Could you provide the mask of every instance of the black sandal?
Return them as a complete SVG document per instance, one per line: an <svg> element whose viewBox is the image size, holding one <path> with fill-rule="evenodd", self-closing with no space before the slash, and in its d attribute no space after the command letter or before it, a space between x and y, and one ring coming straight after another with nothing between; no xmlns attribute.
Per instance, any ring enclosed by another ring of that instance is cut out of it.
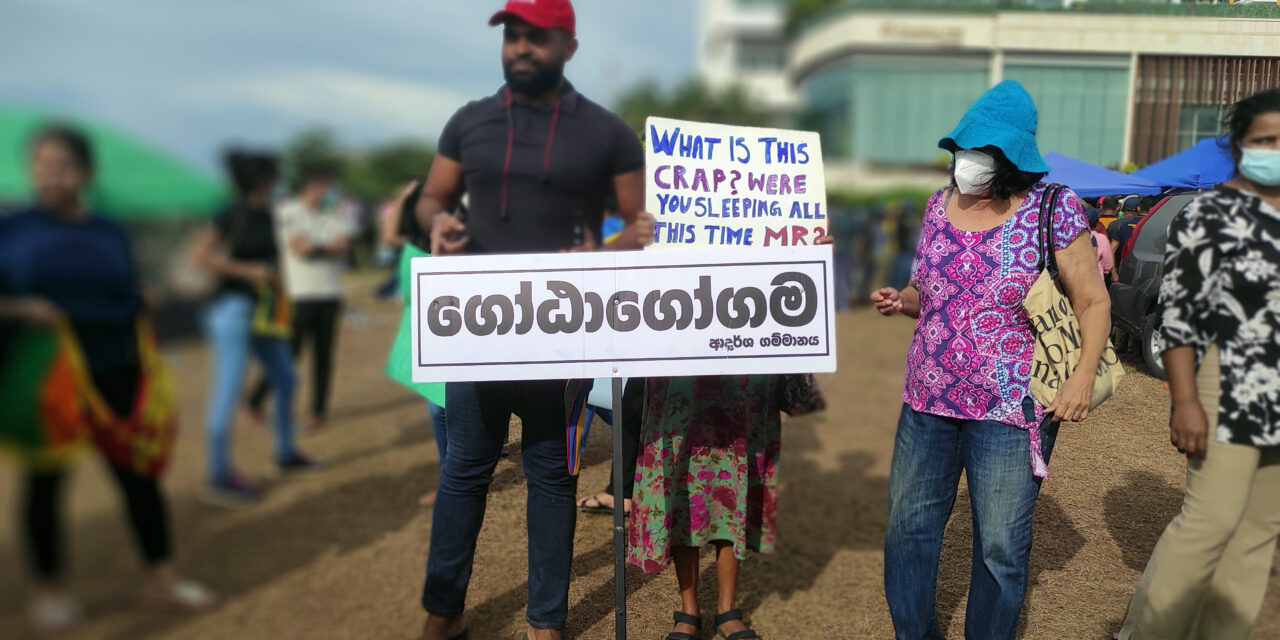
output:
<svg viewBox="0 0 1280 640"><path fill-rule="evenodd" d="M676 624L687 624L695 627L697 633L701 633L702 622L701 618L676 610L673 614L673 622ZM688 634L683 632L672 631L664 640L698 640L697 636Z"/></svg>
<svg viewBox="0 0 1280 640"><path fill-rule="evenodd" d="M725 640L749 640L762 638L753 630L748 629L727 635L719 628L725 623L736 620L743 620L743 613L738 609L734 609L715 616L714 623L716 628L717 636Z"/></svg>
<svg viewBox="0 0 1280 640"><path fill-rule="evenodd" d="M603 505L602 501L595 495L591 495L580 499L576 504L578 510L583 513L612 515L615 507ZM627 509L624 512L624 516L629 516L631 510ZM594 506L590 505L594 501Z"/></svg>

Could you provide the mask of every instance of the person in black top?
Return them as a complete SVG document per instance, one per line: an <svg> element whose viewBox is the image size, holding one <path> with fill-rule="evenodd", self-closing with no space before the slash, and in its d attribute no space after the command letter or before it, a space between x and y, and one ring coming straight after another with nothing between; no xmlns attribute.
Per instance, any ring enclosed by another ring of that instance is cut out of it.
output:
<svg viewBox="0 0 1280 640"><path fill-rule="evenodd" d="M506 84L493 95L464 105L445 126L416 214L423 227L431 230L432 255L549 252L594 248L609 195L628 226L609 248L640 248L653 239L652 216L643 213L643 152L637 135L615 115L578 93L563 76L563 66L577 52L573 8L567 0L512 0L490 22L503 25L502 62ZM534 640L559 639L565 626L576 511L575 502L576 479L568 475L565 445L564 380L556 381L450 383L446 385L448 451L437 496L422 603L428 614L421 637L427 640L454 638L464 633L464 603L487 493L512 412L522 417L524 468L529 486L529 553L528 636ZM451 215L463 190L469 194L469 213L465 221Z"/></svg>
<svg viewBox="0 0 1280 640"><path fill-rule="evenodd" d="M0 218L0 324L50 327L66 321L83 353L92 384L116 418L134 415L142 373L136 325L145 308L127 234L118 224L89 211L81 197L94 173L93 153L88 138L73 128L54 126L37 133L31 146L31 170L39 201L31 209ZM24 537L37 583L30 611L38 631L56 631L75 623L82 607L65 589L59 503L66 474L61 466L31 468L27 474L23 518ZM146 599L156 604L192 611L208 609L215 599L205 587L180 577L173 568L167 505L157 476L139 471L130 461L119 459L108 454L108 467L125 500L132 529L149 571Z"/></svg>
<svg viewBox="0 0 1280 640"><path fill-rule="evenodd" d="M264 369L275 396L275 460L281 472L309 471L318 465L295 448L293 398L296 380L288 344L282 332L272 331L265 317L279 318L277 305L287 304L280 295L279 252L269 197L278 173L274 157L236 151L228 154L227 163L237 191L237 201L214 220L213 228L200 237L194 247L197 262L219 278L217 294L207 310L205 322L213 352L211 382L206 420L208 467L208 485L202 496L216 505L237 506L256 499L257 489L234 470L231 459L231 428L250 350L254 353Z"/></svg>
<svg viewBox="0 0 1280 640"><path fill-rule="evenodd" d="M1154 550L1131 603L1120 638L1246 638L1264 600L1280 528L1280 89L1271 89L1239 102L1225 119L1238 176L1196 197L1170 224L1161 291L1163 360L1171 391L1170 442L1189 459L1182 512L1166 528Z"/></svg>

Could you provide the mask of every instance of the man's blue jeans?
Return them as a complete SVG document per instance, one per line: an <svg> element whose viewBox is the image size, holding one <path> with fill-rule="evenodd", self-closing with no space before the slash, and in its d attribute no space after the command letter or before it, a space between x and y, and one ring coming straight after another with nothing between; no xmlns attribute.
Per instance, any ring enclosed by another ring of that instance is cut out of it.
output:
<svg viewBox="0 0 1280 640"><path fill-rule="evenodd" d="M1031 473L1029 432L994 421L967 421L919 413L904 405L898 427L891 470L889 523L885 541L885 592L898 640L942 639L935 602L938 565L944 531L954 506L961 469L967 478L973 517L973 557L964 637L974 640L1014 640L1025 595L1032 542L1032 517L1041 482ZM1042 435L1043 455L1048 460L1056 437L1057 423L1044 423Z"/></svg>
<svg viewBox="0 0 1280 640"><path fill-rule="evenodd" d="M227 292L214 300L205 313L205 324L212 350L212 386L208 400L206 420L206 442L208 462L208 481L215 482L226 480L234 470L231 461L231 435L234 412L241 394L248 357L251 350L261 363L274 395L275 456L278 461L285 461L295 456L293 399L296 380L289 344L282 338L253 336L251 330L254 302L249 296Z"/></svg>
<svg viewBox="0 0 1280 640"><path fill-rule="evenodd" d="M447 450L448 450L446 409L428 401L428 410L430 419L432 423L433 435L438 451L441 467L447 458Z"/></svg>
<svg viewBox="0 0 1280 640"><path fill-rule="evenodd" d="M576 479L568 474L565 433L565 381L448 383L446 389L447 451L434 509L429 555L422 599L423 607L431 614L452 618L463 615L477 539L484 516L488 492L513 412L522 419L523 466L527 480L528 563L529 567L527 621L536 629L564 629L568 608L568 592L577 509L575 505Z"/></svg>

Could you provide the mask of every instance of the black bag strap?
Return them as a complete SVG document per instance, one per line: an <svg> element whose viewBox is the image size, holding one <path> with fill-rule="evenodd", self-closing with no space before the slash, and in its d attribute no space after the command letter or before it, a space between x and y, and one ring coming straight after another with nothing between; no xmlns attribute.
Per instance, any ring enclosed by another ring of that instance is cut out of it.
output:
<svg viewBox="0 0 1280 640"><path fill-rule="evenodd" d="M1059 184L1048 184L1042 193L1039 205L1039 241L1041 252L1042 269L1047 269L1055 283L1060 283L1060 275L1053 244L1053 216L1055 207L1061 193L1066 188Z"/></svg>

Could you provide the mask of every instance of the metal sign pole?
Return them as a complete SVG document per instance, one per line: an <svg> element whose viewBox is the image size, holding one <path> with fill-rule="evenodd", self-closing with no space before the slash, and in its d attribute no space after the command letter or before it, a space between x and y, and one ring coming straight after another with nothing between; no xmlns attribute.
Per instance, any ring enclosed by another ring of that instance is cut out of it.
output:
<svg viewBox="0 0 1280 640"><path fill-rule="evenodd" d="M612 381L613 411L613 453L612 457L614 506L613 510L614 522L615 596L615 639L626 640L626 627L625 526L625 500L623 472L623 433L625 414L622 401L623 391L623 380L615 376Z"/></svg>

